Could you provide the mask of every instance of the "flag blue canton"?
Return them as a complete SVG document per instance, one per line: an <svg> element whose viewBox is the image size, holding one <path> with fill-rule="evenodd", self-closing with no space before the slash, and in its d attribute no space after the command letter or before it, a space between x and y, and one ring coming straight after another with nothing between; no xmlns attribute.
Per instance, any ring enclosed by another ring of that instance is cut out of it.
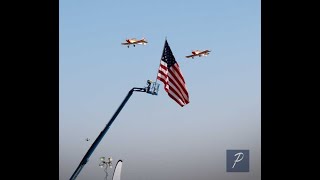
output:
<svg viewBox="0 0 320 180"><path fill-rule="evenodd" d="M174 57L172 52L170 46L169 46L167 41L165 41L165 44L162 56L162 61L166 62L167 63L167 67L169 68L176 63L175 57Z"/></svg>

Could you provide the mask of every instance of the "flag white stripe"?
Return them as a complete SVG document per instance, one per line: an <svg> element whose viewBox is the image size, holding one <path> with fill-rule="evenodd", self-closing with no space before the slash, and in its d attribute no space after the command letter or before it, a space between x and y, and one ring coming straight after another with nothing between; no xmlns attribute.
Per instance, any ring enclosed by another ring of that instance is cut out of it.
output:
<svg viewBox="0 0 320 180"><path fill-rule="evenodd" d="M181 71L180 70L179 66L176 64L172 67L171 66L171 70L173 67L175 75L178 77L180 77L178 78L182 80L181 84L185 84L185 82Z"/></svg>
<svg viewBox="0 0 320 180"><path fill-rule="evenodd" d="M184 92L188 97L188 94L184 83L181 82L182 80L176 76L175 76L174 72L170 71L169 71L168 75L170 79L168 80L172 79L176 85L177 86L179 86L181 91Z"/></svg>
<svg viewBox="0 0 320 180"><path fill-rule="evenodd" d="M171 91L169 91L168 94L172 95L176 101L176 102L182 106L186 104L181 100L181 99L176 96L176 94Z"/></svg>
<svg viewBox="0 0 320 180"><path fill-rule="evenodd" d="M169 73L167 71L169 70L164 69L161 67L159 67L159 71L164 73L165 74Z"/></svg>
<svg viewBox="0 0 320 180"><path fill-rule="evenodd" d="M187 101L188 101L188 95L186 94L185 93L182 89L183 87L180 86L172 76L172 75L170 72L168 75L171 80L170 82L169 80L169 85L174 87L175 88L177 92L179 92L181 96L179 96Z"/></svg>
<svg viewBox="0 0 320 180"><path fill-rule="evenodd" d="M169 81L168 85L169 83L169 92L175 93L179 98L180 99L185 103L185 99L181 92L182 91L179 91L175 85L170 81Z"/></svg>
<svg viewBox="0 0 320 180"><path fill-rule="evenodd" d="M160 64L165 66L166 67L167 67L167 63L163 61L161 61Z"/></svg>

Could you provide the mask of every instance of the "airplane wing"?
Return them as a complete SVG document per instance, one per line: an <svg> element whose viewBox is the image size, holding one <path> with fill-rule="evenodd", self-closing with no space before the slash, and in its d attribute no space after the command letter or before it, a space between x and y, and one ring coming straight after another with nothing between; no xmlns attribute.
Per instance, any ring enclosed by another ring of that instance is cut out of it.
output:
<svg viewBox="0 0 320 180"><path fill-rule="evenodd" d="M193 56L198 56L198 54L196 55L192 55L186 56L186 58L195 57Z"/></svg>
<svg viewBox="0 0 320 180"><path fill-rule="evenodd" d="M201 54L201 56L206 55L210 54L208 53L212 51L206 50L204 51L203 51L197 54L198 55L200 56Z"/></svg>
<svg viewBox="0 0 320 180"><path fill-rule="evenodd" d="M210 54L208 53L212 51L209 50L204 50L206 51L203 51L197 54L193 54L185 57L188 58L192 57L192 58L196 56L204 56Z"/></svg>
<svg viewBox="0 0 320 180"><path fill-rule="evenodd" d="M133 43L136 43L134 44L143 43L147 43L147 41L143 40L139 40Z"/></svg>
<svg viewBox="0 0 320 180"><path fill-rule="evenodd" d="M138 40L133 42L127 43L129 42L121 43L123 45L131 45L136 44L147 43L147 41L143 40Z"/></svg>
<svg viewBox="0 0 320 180"><path fill-rule="evenodd" d="M136 41L134 42L126 43L122 43L122 45L127 45L136 44L140 43L140 41Z"/></svg>

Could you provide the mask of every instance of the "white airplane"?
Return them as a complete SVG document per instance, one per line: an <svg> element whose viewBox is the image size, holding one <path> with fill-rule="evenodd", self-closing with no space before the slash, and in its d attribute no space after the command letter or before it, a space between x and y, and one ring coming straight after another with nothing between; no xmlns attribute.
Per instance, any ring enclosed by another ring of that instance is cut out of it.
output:
<svg viewBox="0 0 320 180"><path fill-rule="evenodd" d="M126 39L126 42L120 44L125 45L127 45L128 49L130 45L133 45L135 47L136 44L146 45L148 43L145 38L140 39L142 40L138 40L135 38L131 38L133 39Z"/></svg>
<svg viewBox="0 0 320 180"><path fill-rule="evenodd" d="M198 57L205 56L206 56L210 53L208 52L212 52L210 50L206 50L202 51L198 50L194 50L193 52L192 50L192 55L186 56L186 58L191 58L189 57L194 58L196 56L200 56Z"/></svg>

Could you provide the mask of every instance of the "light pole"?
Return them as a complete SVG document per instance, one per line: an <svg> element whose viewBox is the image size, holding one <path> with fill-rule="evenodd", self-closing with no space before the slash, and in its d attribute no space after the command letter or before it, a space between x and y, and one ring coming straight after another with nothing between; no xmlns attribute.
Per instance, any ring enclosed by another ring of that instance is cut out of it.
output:
<svg viewBox="0 0 320 180"><path fill-rule="evenodd" d="M103 157L100 157L100 161L101 161L99 165L99 167L104 168L105 168L104 170L106 174L105 180L107 180L107 176L108 176L107 170L108 168L112 168L112 157L108 158L107 162L105 159L107 158Z"/></svg>

